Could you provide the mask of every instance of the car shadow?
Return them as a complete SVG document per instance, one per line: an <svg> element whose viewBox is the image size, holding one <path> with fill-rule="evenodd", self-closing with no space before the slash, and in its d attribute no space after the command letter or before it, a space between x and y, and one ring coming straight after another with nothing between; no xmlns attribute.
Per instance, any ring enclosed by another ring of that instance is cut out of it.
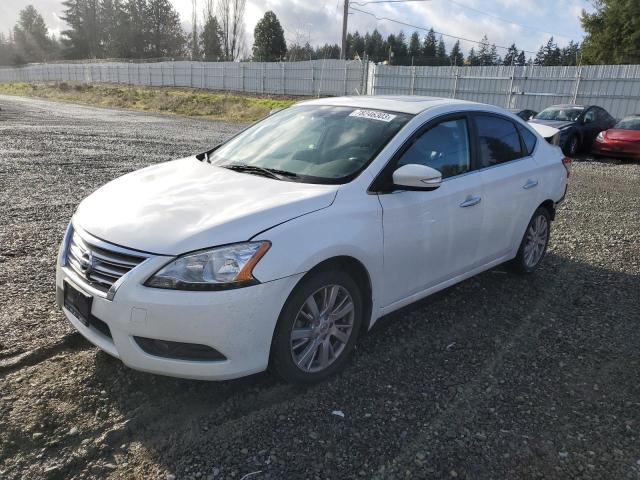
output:
<svg viewBox="0 0 640 480"><path fill-rule="evenodd" d="M150 463L185 476L196 463L198 472L244 473L261 469L277 478L291 471L270 456L293 462L290 451L295 450L295 465L317 464L316 454L305 445L323 437L322 454L350 446L349 461L342 471L345 477L357 474L357 466L367 462L380 466L403 454L403 445L412 445L429 432L447 434L444 427L473 421L472 404L480 408L488 401L497 401L505 415L500 421L484 419L482 426L464 426L497 432L521 420L511 419L508 412L519 410L517 397L535 380L541 393L529 395L531 428L553 441L554 421L543 413L552 405L560 412L570 408L577 398L566 399L558 385L577 385L595 379L614 390L636 374L623 368L625 358L638 361L638 334L630 316L640 283L637 276L598 267L549 252L538 273L522 276L509 273L502 265L382 318L360 341L351 362L342 373L316 386L287 385L268 372L222 383L176 379L132 371L104 353L97 353L90 384L106 390L105 403L123 421L114 423L106 434L101 456L126 456L119 445L142 445ZM377 449L382 438L368 434L370 416L397 419L392 423L385 421L385 434L402 440L386 445L380 459L367 450ZM598 346L606 338L618 346L611 355L623 363L603 377L598 365L609 355ZM348 426L335 424L332 407L359 419ZM295 426L312 432L299 444L291 445ZM453 442L439 454L452 449L457 452L462 447ZM520 461L505 457L503 461L518 467ZM597 348L597 361L591 358L589 347ZM565 421L563 429L579 428ZM566 369L557 369L558 362L565 362ZM575 356L579 350L582 360L575 363Z"/></svg>

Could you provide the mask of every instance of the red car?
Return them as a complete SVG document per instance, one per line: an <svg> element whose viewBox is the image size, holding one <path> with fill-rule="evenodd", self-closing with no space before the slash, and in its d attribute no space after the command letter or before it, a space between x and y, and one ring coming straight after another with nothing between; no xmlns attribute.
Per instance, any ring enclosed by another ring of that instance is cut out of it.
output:
<svg viewBox="0 0 640 480"><path fill-rule="evenodd" d="M640 113L626 117L620 121L610 129L600 132L595 140L592 150L592 154L640 159Z"/></svg>

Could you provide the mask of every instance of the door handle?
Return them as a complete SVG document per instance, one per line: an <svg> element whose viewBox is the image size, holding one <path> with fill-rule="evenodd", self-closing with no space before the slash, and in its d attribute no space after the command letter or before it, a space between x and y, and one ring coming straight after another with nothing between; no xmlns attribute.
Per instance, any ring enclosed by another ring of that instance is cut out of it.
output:
<svg viewBox="0 0 640 480"><path fill-rule="evenodd" d="M530 189L535 187L538 185L538 181L536 180L534 180L528 179L526 183L523 186L524 189Z"/></svg>
<svg viewBox="0 0 640 480"><path fill-rule="evenodd" d="M460 207L468 207L476 205L480 203L481 201L481 197L477 196L468 196L460 205Z"/></svg>

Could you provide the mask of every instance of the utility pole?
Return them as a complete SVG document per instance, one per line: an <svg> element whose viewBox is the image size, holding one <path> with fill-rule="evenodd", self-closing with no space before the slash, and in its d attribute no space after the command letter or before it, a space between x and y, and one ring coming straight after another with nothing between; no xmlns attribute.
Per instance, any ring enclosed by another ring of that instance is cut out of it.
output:
<svg viewBox="0 0 640 480"><path fill-rule="evenodd" d="M342 37L342 44L340 56L341 59L346 59L347 37L348 12L349 6L349 0L344 0L343 20Z"/></svg>

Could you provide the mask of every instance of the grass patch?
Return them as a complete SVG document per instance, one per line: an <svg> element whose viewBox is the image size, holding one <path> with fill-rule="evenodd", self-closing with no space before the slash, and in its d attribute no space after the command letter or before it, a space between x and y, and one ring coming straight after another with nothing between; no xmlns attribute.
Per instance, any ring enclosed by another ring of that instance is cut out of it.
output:
<svg viewBox="0 0 640 480"><path fill-rule="evenodd" d="M0 93L5 94L52 99L105 107L115 107L206 118L234 122L252 122L264 117L273 109L287 107L298 100L286 98L250 96L190 89L159 87L136 87L102 84L91 84L60 82L50 83L36 83L12 82L10 83L0 83Z"/></svg>

